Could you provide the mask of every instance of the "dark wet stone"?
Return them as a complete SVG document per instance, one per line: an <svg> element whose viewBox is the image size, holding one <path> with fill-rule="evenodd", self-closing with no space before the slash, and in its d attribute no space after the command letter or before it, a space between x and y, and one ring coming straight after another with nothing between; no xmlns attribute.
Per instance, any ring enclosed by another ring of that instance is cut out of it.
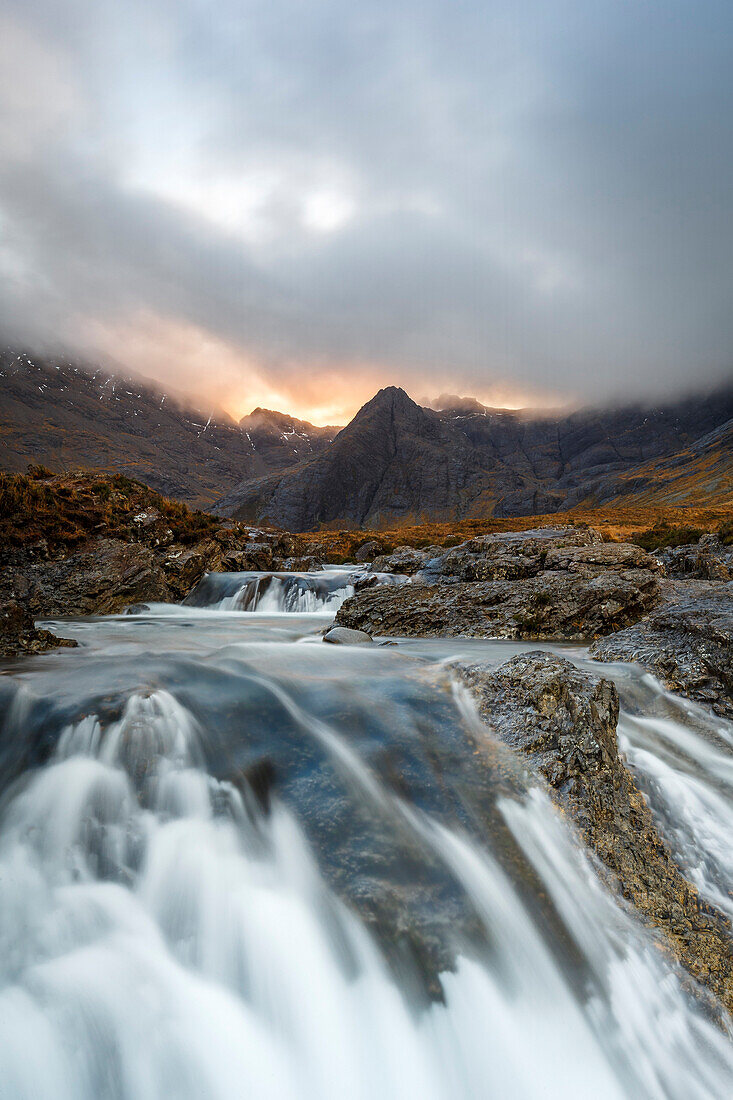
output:
<svg viewBox="0 0 733 1100"><path fill-rule="evenodd" d="M40 653L59 647L73 647L77 645L76 641L58 637L47 630L37 629L32 616L28 610L16 600L9 600L0 603L0 657L18 656L25 654Z"/></svg>
<svg viewBox="0 0 733 1100"><path fill-rule="evenodd" d="M662 584L663 599L659 606L642 621L594 645L590 654L599 661L634 661L649 669L672 690L713 708L716 713L733 719L733 582L667 581Z"/></svg>
<svg viewBox="0 0 733 1100"><path fill-rule="evenodd" d="M632 903L648 924L659 930L688 973L718 996L729 1011L733 1006L733 931L726 916L702 899L694 886L683 877L654 824L650 810L619 754L616 731L619 708L618 692L611 681L582 672L562 657L538 651L517 656L493 671L481 665L462 666L462 674L474 692L482 715L505 743L524 756L547 783L552 797L573 820L585 842L600 859L602 876L610 888Z"/></svg>
<svg viewBox="0 0 733 1100"><path fill-rule="evenodd" d="M328 630L323 637L323 641L327 643L338 645L370 644L372 640L371 636L364 631L351 629L346 627L335 626Z"/></svg>

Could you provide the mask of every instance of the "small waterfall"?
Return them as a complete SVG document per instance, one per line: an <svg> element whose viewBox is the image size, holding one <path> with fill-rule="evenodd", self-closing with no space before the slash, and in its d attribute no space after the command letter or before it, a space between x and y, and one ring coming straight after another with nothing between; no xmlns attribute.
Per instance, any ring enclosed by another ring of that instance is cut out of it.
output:
<svg viewBox="0 0 733 1100"><path fill-rule="evenodd" d="M221 611L258 612L272 614L334 614L344 601L354 594L356 585L364 573L355 568L334 568L315 573L279 572L207 573L184 601L185 605ZM404 583L408 578L390 574L375 574L379 583Z"/></svg>
<svg viewBox="0 0 733 1100"><path fill-rule="evenodd" d="M733 726L721 718L716 720L700 712L695 716L701 729L695 732L681 720L678 715L623 715L619 725L619 743L658 817L661 828L685 873L705 896L733 918L733 752Z"/></svg>

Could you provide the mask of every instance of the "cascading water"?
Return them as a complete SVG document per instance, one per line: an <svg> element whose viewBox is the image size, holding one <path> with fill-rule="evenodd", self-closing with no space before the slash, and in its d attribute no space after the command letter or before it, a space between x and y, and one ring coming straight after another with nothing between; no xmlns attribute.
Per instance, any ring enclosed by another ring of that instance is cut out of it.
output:
<svg viewBox="0 0 733 1100"><path fill-rule="evenodd" d="M355 584L366 579L366 574L352 567L327 569L317 573L269 573L265 572L207 573L184 602L187 606L204 607L220 611L237 611L298 614L333 614L355 591ZM390 574L369 574L380 583L404 583L408 578Z"/></svg>
<svg viewBox="0 0 733 1100"><path fill-rule="evenodd" d="M733 1044L724 1024L710 1020L686 981L636 918L607 893L573 833L520 763L496 743L444 663L462 647L493 662L505 659L517 644L447 641L385 648L323 646L314 617L215 614L191 606L71 625L83 647L12 665L0 680L0 765L5 790L0 821L0 1096L15 1100L214 1100L252 1096L264 1100L443 1100L578 1097L703 1100L733 1095ZM619 733L672 843L704 892L730 907L731 861L721 837L733 813L729 725L719 720L704 730L654 683L630 671L613 669L627 703Z"/></svg>

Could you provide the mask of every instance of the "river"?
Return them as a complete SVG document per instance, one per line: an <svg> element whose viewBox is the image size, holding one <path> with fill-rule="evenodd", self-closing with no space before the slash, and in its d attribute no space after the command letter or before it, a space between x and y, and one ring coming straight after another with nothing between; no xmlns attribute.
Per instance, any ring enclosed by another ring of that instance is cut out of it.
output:
<svg viewBox="0 0 733 1100"><path fill-rule="evenodd" d="M496 741L450 667L458 658L500 663L519 651L549 647L491 640L429 639L359 647L324 645L320 633L352 586L346 569L265 579L247 573L206 577L185 606L154 605L123 616L67 620L50 626L80 646L5 664L0 686L0 1095L5 1100L512 1100L595 1099L728 1100L733 1093L733 1045L727 1023L712 1022L684 976L630 911L607 892L570 826L523 764ZM580 646L555 650L616 680L623 702L618 739L677 859L704 895L733 916L733 726L669 695L639 668L594 665Z"/></svg>

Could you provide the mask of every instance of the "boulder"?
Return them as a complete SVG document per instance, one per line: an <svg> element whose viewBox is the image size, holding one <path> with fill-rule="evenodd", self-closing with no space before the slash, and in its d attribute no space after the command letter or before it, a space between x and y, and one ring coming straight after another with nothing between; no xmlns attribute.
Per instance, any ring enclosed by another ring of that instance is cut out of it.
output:
<svg viewBox="0 0 733 1100"><path fill-rule="evenodd" d="M424 565L428 556L426 552L407 546L399 546L390 554L380 555L373 560L370 568L371 572L397 574L411 576L418 572Z"/></svg>
<svg viewBox="0 0 733 1100"><path fill-rule="evenodd" d="M711 707L719 714L733 720L733 582L691 581L665 581L662 586L662 602L647 618L592 646L591 655L599 661L634 661L647 668L672 690Z"/></svg>
<svg viewBox="0 0 733 1100"><path fill-rule="evenodd" d="M485 582L426 585L416 583L361 589L343 604L335 616L338 624L374 634L397 636L464 636L581 640L609 633L635 621L653 607L658 597L659 587L655 574L646 570L609 571L590 578L562 572L545 572L520 580L494 580Z"/></svg>
<svg viewBox="0 0 733 1100"><path fill-rule="evenodd" d="M66 646L73 647L77 645L76 641L58 637L48 631L37 629L28 609L15 600L8 600L0 603L0 657L6 657L32 653L40 653L54 648Z"/></svg>
<svg viewBox="0 0 733 1100"><path fill-rule="evenodd" d="M667 576L716 581L733 581L733 547L724 545L716 534L706 534L701 537L697 543L665 548L656 552L655 556L663 565Z"/></svg>
<svg viewBox="0 0 733 1100"><path fill-rule="evenodd" d="M382 545L378 542L374 540L369 540L361 545L356 552L354 556L355 562L361 564L370 562L382 552Z"/></svg>
<svg viewBox="0 0 733 1100"><path fill-rule="evenodd" d="M371 636L366 632L339 626L336 626L329 629L323 636L323 641L330 644L342 645L367 644L372 642Z"/></svg>
<svg viewBox="0 0 733 1100"><path fill-rule="evenodd" d="M448 578L466 581L518 579L536 575L545 568L549 554L601 544L601 535L592 528L541 528L531 531L486 535L469 540L427 561L425 571L426 579L440 582Z"/></svg>
<svg viewBox="0 0 733 1100"><path fill-rule="evenodd" d="M655 826L649 808L619 754L616 731L619 708L618 694L613 682L583 673L564 658L551 654L534 652L517 656L493 671L482 665L462 666L460 672L475 694L481 714L506 744L523 756L546 783L550 795L575 824L600 861L600 873L608 886L632 904L648 924L659 931L689 974L717 995L729 1011L733 1008L733 932L726 916L702 899L694 886L683 877Z"/></svg>
<svg viewBox="0 0 733 1100"><path fill-rule="evenodd" d="M337 615L337 623L373 633L423 636L454 635L575 640L598 637L633 623L655 605L659 595L658 577L663 568L660 562L637 546L602 542L598 532L590 528L552 528L475 538L443 552L414 551L411 559L402 547L392 555L375 559L370 568L371 572L412 572L413 583L396 587L356 585L355 595L344 603ZM416 572L418 556L423 558L423 566Z"/></svg>
<svg viewBox="0 0 733 1100"><path fill-rule="evenodd" d="M548 550L544 565L544 569L565 571L587 577L597 576L608 571L620 572L643 569L648 570L656 574L663 574L664 568L659 560L634 544L600 543L591 545L565 545L553 546Z"/></svg>

